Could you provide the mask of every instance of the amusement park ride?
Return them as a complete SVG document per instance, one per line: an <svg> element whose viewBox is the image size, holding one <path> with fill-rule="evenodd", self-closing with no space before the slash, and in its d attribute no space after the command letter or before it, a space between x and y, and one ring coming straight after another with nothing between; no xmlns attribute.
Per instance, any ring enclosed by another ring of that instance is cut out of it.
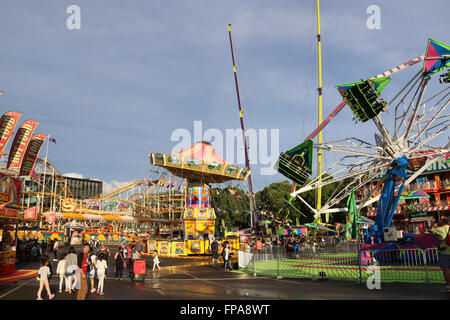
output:
<svg viewBox="0 0 450 320"><path fill-rule="evenodd" d="M392 228L392 219L404 188L431 165L443 157L448 158L450 143L438 147L435 142L439 136L447 131L449 124L449 114L444 112L449 102L448 70L435 82L445 86L425 99L426 90L436 73L450 67L450 45L429 38L425 54L372 78L336 86L344 100L319 126L304 142L292 149L281 154L276 167L279 172L295 182L296 188L291 195L291 199L297 197L310 209L315 213L315 223L319 223L321 214L346 211L346 208L332 208L342 200L348 197L353 190L360 190L372 184L376 184L376 188L360 199L358 211L370 204L379 201L375 223L366 230L366 244L373 236L377 247L391 247L397 244L427 246L429 242L412 234L404 234ZM314 144L312 140L343 108L347 104L362 127L366 122L372 120L378 132L375 133L375 144L355 137L350 137L323 143ZM380 98L381 92L391 80L390 75L414 65L423 60L425 64L389 102ZM338 152L346 154L325 170L311 179L312 165L312 152L313 148L319 151ZM333 183L339 183L338 187L321 208L314 208L302 198L302 194L311 190L316 190ZM390 122L393 126L390 132L381 117L388 109L394 117ZM383 183L375 183L380 176L384 176Z"/></svg>
<svg viewBox="0 0 450 320"><path fill-rule="evenodd" d="M227 163L213 148L209 143L203 142L198 142L193 146L173 154L151 153L149 154L151 164L155 166L163 167L174 175L186 180L186 205L184 210L183 219L184 241L187 241L187 247L188 252L197 253L203 253L209 251L209 240L214 237L215 223L215 210L211 206L210 187L210 183L221 183L233 180L240 180L244 181L250 176L250 170L247 168L241 168L235 165ZM233 249L240 249L237 242L237 246L233 246Z"/></svg>

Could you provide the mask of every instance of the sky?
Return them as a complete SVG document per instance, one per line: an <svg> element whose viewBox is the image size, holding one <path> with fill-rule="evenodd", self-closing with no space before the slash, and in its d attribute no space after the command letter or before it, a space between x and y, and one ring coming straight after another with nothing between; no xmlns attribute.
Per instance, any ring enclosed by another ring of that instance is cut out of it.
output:
<svg viewBox="0 0 450 320"><path fill-rule="evenodd" d="M227 27L231 22L246 129L278 130L280 145L271 152L276 156L302 142L317 126L317 62L315 1L235 0L226 1L138 0L83 0L59 1L3 0L0 12L1 41L0 50L0 89L5 92L0 98L1 113L14 110L23 112L20 122L32 118L40 122L37 131L49 134L56 138L57 144L49 144L49 160L62 172L76 176L103 180L107 190L124 185L128 181L149 176L151 168L148 156L150 152L170 153L178 143L170 138L177 129L185 129L193 134L194 121L202 121L203 130L217 129L223 132L240 127ZM323 71L324 118L342 101L335 86L375 75L424 53L428 37L448 43L448 22L449 7L447 1L321 0L321 20ZM355 136L373 141L374 128L372 123L354 125L350 111L346 107L324 131L324 140ZM254 189L259 190L273 182L285 180L281 174L261 175L261 165L252 164ZM419 69L419 65L393 76L385 95L393 94ZM71 15L65 11L71 5L78 5L81 11L81 30L69 30L65 22ZM380 7L380 29L369 29L366 22L371 15L366 10L371 4ZM222 153L227 162L237 163L237 159ZM335 160L331 156L325 159L325 167Z"/></svg>

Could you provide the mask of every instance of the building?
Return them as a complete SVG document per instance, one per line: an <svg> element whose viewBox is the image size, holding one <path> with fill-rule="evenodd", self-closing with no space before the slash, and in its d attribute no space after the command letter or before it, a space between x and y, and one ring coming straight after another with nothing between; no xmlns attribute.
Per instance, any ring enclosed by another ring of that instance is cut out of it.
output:
<svg viewBox="0 0 450 320"><path fill-rule="evenodd" d="M26 207L31 207L37 205L37 197L42 196L43 186L44 184L46 191L44 197L44 212L48 208L54 208L56 200L55 197L50 197L50 191L55 195L79 199L88 199L97 198L101 196L103 189L103 182L98 180L82 179L48 174L44 175L40 173L39 178L39 183L29 178L24 178L22 188L22 205Z"/></svg>

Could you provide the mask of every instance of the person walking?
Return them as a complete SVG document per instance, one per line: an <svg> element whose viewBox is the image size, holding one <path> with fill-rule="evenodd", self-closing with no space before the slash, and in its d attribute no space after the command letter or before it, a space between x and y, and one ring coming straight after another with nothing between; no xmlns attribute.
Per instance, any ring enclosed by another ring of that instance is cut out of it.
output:
<svg viewBox="0 0 450 320"><path fill-rule="evenodd" d="M110 255L110 253L109 248L108 250L104 244L103 243L100 247L99 254L102 253L104 254L104 259L107 261Z"/></svg>
<svg viewBox="0 0 450 320"><path fill-rule="evenodd" d="M74 247L70 247L67 255L64 261L65 261L65 267L68 286L67 286L69 294L70 293L72 293L75 289L78 283L77 274L78 266L77 255L76 255Z"/></svg>
<svg viewBox="0 0 450 320"><path fill-rule="evenodd" d="M45 285L45 287L50 300L54 298L55 295L51 293L50 287L49 284L49 277L51 274L50 270L48 266L49 262L49 258L44 256L41 260L42 264L38 272L40 284L39 285L39 289L37 293L37 300L43 300L41 296L42 291Z"/></svg>
<svg viewBox="0 0 450 320"><path fill-rule="evenodd" d="M103 295L104 283L106 272L107 266L107 262L105 256L105 254L101 252L98 256L96 263L97 273L98 279L97 294L99 295Z"/></svg>
<svg viewBox="0 0 450 320"><path fill-rule="evenodd" d="M95 286L94 279L95 281L96 265L96 261L97 257L93 251L94 251L94 248L90 247L89 255L90 255L89 259L90 259L91 266L90 270L88 274L88 277L90 280L91 293L95 292L96 291Z"/></svg>
<svg viewBox="0 0 450 320"><path fill-rule="evenodd" d="M157 250L155 250L153 254L153 267L152 271L154 271L156 266L158 268L158 272L160 272L160 267L159 265L160 263Z"/></svg>
<svg viewBox="0 0 450 320"><path fill-rule="evenodd" d="M130 278L133 279L133 265L134 261L133 257L135 253L135 248L132 242L128 247L128 251L127 249L128 255L128 269Z"/></svg>
<svg viewBox="0 0 450 320"><path fill-rule="evenodd" d="M87 276L90 271L91 267L90 256L89 257L90 248L89 243L84 243L83 245L82 252L79 253L77 258L78 266L81 275L80 280L80 290L78 290L77 295L77 300L86 300L86 297L88 289Z"/></svg>
<svg viewBox="0 0 450 320"><path fill-rule="evenodd" d="M98 252L99 254L101 244L98 238L95 240L95 244L94 253L97 257L98 256Z"/></svg>
<svg viewBox="0 0 450 320"><path fill-rule="evenodd" d="M39 252L39 248L37 244L35 242L32 246L31 251L32 260L35 261L37 261Z"/></svg>
<svg viewBox="0 0 450 320"><path fill-rule="evenodd" d="M54 244L53 245L53 251L54 257L54 261L58 261L57 258L59 256L57 256L59 244L58 240L55 240Z"/></svg>
<svg viewBox="0 0 450 320"><path fill-rule="evenodd" d="M211 244L212 262L213 266L217 261L218 263L219 255L219 244L217 240L218 239L214 239L214 240Z"/></svg>
<svg viewBox="0 0 450 320"><path fill-rule="evenodd" d="M123 275L123 269L126 268L126 259L123 254L123 251L122 246L120 246L118 247L118 251L116 254L114 258L115 260L115 276L117 279L120 274L120 279L122 279Z"/></svg>
<svg viewBox="0 0 450 320"><path fill-rule="evenodd" d="M224 270L227 271L231 270L230 258L229 245L225 243L222 255L224 260Z"/></svg>
<svg viewBox="0 0 450 320"><path fill-rule="evenodd" d="M49 257L49 261L48 265L51 275L53 272L52 265L52 261L50 260L53 255L53 245L50 239L49 239L46 244L45 250L43 256L45 256Z"/></svg>
<svg viewBox="0 0 450 320"><path fill-rule="evenodd" d="M60 280L59 285L59 293L63 292L62 291L62 286L64 281L65 283L65 291L68 292L69 290L68 281L65 268L66 262L65 260L67 255L65 254L67 253L62 253L57 266L56 274L59 275Z"/></svg>
<svg viewBox="0 0 450 320"><path fill-rule="evenodd" d="M438 221L438 226L429 230L434 234L438 236L439 240L439 251L438 255L439 263L440 268L443 270L444 278L446 282L446 288L442 289L442 292L450 293L450 255L449 234L450 228L448 219L449 218L445 217Z"/></svg>

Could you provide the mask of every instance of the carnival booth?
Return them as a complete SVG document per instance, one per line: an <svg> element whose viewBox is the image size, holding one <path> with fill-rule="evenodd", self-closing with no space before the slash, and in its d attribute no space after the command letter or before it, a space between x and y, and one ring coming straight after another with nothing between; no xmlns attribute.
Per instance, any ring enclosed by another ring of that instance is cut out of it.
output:
<svg viewBox="0 0 450 320"><path fill-rule="evenodd" d="M21 193L21 184L20 180L15 179L0 172L0 228L1 232L0 249L0 275L13 273L15 268L16 252L18 225L20 218L19 204ZM12 237L11 233L15 234L14 238Z"/></svg>

